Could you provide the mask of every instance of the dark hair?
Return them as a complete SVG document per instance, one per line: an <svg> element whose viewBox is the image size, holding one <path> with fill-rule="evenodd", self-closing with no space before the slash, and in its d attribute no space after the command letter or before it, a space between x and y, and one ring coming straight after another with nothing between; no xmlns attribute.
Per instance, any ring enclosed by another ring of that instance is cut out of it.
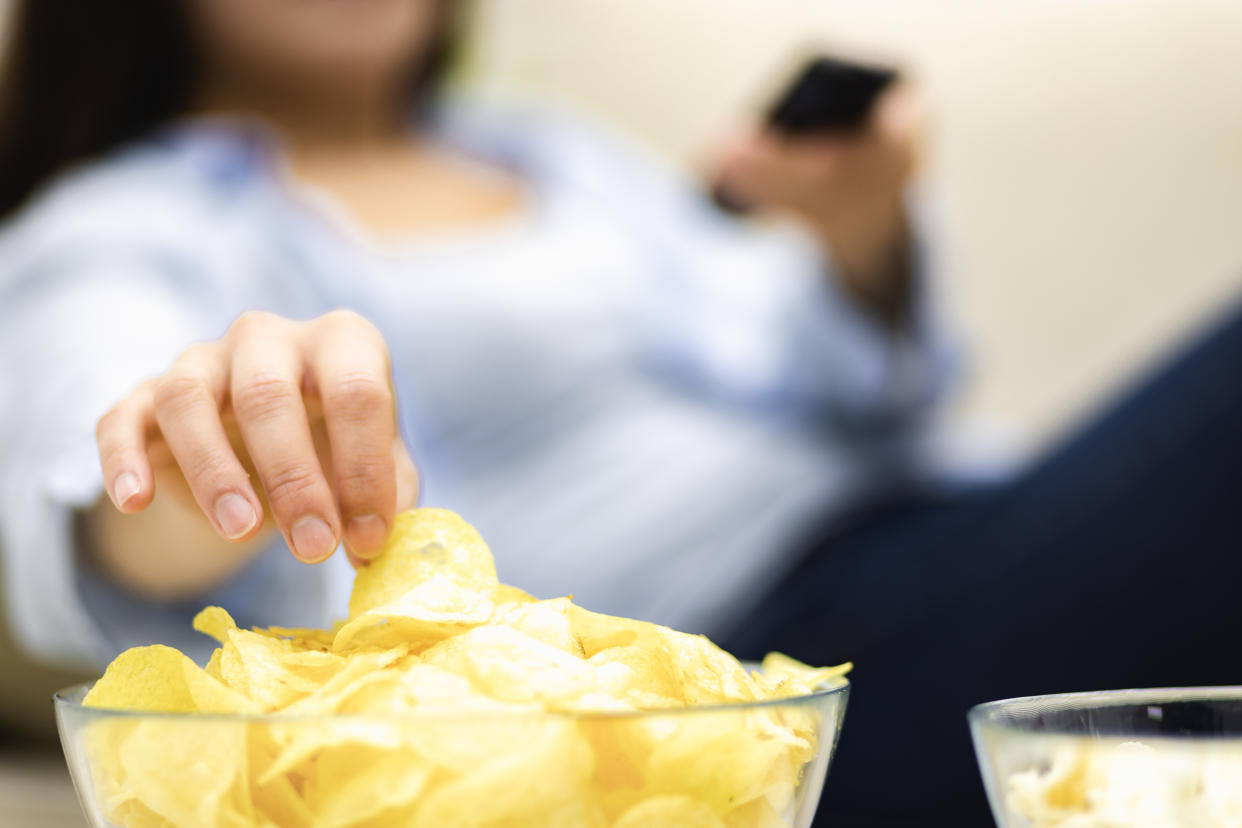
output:
<svg viewBox="0 0 1242 828"><path fill-rule="evenodd" d="M186 111L196 82L197 60L187 12L183 0L87 0L23 0L17 3L9 29L7 53L0 75L0 219L12 214L42 184L72 164L97 156L169 122ZM441 0L434 42L416 69L411 85L413 100L425 100L442 76L455 46L461 17L453 0Z"/></svg>

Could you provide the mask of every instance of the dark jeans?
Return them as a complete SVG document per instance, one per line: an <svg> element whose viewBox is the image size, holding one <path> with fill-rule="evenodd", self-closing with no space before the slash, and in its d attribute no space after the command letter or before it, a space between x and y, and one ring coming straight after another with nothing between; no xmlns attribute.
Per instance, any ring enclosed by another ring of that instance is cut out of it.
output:
<svg viewBox="0 0 1242 828"><path fill-rule="evenodd" d="M967 709L982 701L1022 695L1125 687L1242 684L1242 313L1242 308L1011 484L960 497L893 504L873 510L848 528L820 536L802 562L725 646L747 658L775 648L817 665L853 660L857 666L839 751L827 781L817 826L992 826L965 722Z"/></svg>

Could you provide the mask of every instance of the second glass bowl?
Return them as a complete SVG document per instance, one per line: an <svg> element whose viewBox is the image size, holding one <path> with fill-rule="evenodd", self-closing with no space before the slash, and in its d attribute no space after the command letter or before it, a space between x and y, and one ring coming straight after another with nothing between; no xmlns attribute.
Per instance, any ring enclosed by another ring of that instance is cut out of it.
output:
<svg viewBox="0 0 1242 828"><path fill-rule="evenodd" d="M1242 686L1111 691L1027 697L983 704L970 711L969 721L988 796L997 823L1003 828L1234 828L1242 827Z"/></svg>

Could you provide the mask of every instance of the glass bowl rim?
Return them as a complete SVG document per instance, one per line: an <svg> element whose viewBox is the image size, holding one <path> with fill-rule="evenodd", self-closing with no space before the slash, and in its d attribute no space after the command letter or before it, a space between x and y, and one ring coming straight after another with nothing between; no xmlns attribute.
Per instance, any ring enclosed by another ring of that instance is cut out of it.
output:
<svg viewBox="0 0 1242 828"><path fill-rule="evenodd" d="M53 693L53 703L58 711L65 710L95 718L157 719L166 721L225 722L252 724L285 724L337 722L344 723L413 723L467 721L520 722L534 719L591 720L693 715L731 712L746 712L794 706L809 707L835 696L847 699L851 684L847 678L837 676L812 693L782 698L676 707L629 710L610 710L556 711L533 709L499 710L454 710L442 707L422 712L378 713L194 713L88 707L69 696L76 694L84 695L95 682L87 681L64 688Z"/></svg>
<svg viewBox="0 0 1242 828"><path fill-rule="evenodd" d="M995 718L995 714L1002 713L1019 706L1031 706L1045 704L1060 711L1116 708L1132 704L1164 704L1186 702L1212 702L1233 701L1242 703L1242 685L1222 685L1218 686L1205 686L1121 689L1045 694L996 700L977 704L968 710L967 717L971 726L988 726L1015 732L1057 735L1078 735L1078 731L1051 728L1046 729ZM1232 738L1228 736L1205 734L1173 737L1182 739L1207 738Z"/></svg>

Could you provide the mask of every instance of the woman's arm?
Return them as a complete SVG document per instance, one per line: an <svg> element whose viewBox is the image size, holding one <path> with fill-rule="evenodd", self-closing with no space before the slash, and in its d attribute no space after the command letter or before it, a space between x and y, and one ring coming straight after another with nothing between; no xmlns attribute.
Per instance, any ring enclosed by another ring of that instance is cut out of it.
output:
<svg viewBox="0 0 1242 828"><path fill-rule="evenodd" d="M716 161L717 175L730 192L750 203L794 217L816 236L841 286L860 304L894 329L907 321L914 289L911 268L911 228L904 197L915 171L924 117L917 91L900 85L880 97L870 121L857 134L788 137L766 129L741 138L724 147Z"/></svg>
<svg viewBox="0 0 1242 828"><path fill-rule="evenodd" d="M5 236L7 254L0 270L0 434L0 542L10 625L20 645L40 660L78 665L90 664L133 641L113 628L113 617L96 617L89 608L82 577L92 570L83 559L76 513L90 508L103 493L94 441L94 422L108 406L144 377L165 369L177 351L223 325L222 304L214 294L179 276L187 270L126 244L107 246L84 240L81 233L65 233L56 218L15 226Z"/></svg>
<svg viewBox="0 0 1242 828"><path fill-rule="evenodd" d="M827 231L807 233L811 223L737 221L712 207L701 185L657 156L601 125L539 110L521 121L525 129L503 131L485 123L498 147L511 146L559 186L572 188L609 214L612 223L641 256L633 270L635 291L644 309L646 365L729 405L763 406L863 431L899 432L913 427L942 395L957 367L958 350L938 307L936 243L919 199L911 198L903 163L885 161L887 183L877 189L846 178L834 192L846 202L831 207L831 216L845 222L866 217L867 232L853 237L858 247L825 253ZM862 187L858 203L845 193L846 184ZM789 184L801 192L805 183L794 173ZM915 137L913 124L906 134L911 154ZM839 273L838 257L852 272ZM874 153L888 159L889 149Z"/></svg>
<svg viewBox="0 0 1242 828"><path fill-rule="evenodd" d="M857 265L849 274L839 273L838 255L825 253L826 233L807 233L811 222L749 222L728 218L712 207L699 185L617 135L563 121L554 121L543 131L545 164L611 211L617 227L623 228L646 255L634 275L647 315L648 365L669 374L672 381L733 404L761 406L859 432L894 434L912 431L949 385L958 361L958 348L938 307L936 244L926 244L933 230L917 199L910 198L903 166L895 162L875 191L847 177L834 192L843 198L845 185L861 187L860 202L824 208L843 228L866 215L868 225L853 238L857 246L839 257ZM789 186L803 188L795 173Z"/></svg>
<svg viewBox="0 0 1242 828"><path fill-rule="evenodd" d="M127 248L62 244L9 257L0 273L0 559L11 627L22 648L44 661L84 665L146 640L169 623L180 597L196 605L248 564L280 528L291 535L287 511L251 526L244 512L234 541L225 538L219 518L207 518L196 497L213 506L212 491L185 483L217 478L229 459L196 451L181 413L191 415L194 370L184 358L168 371L177 353L255 354L261 383L235 383L254 410L251 425L266 419L272 435L244 434L233 412L235 359L211 361L217 376L228 376L226 396L211 398L219 432L232 439L232 484L246 493L244 505L263 515L271 484L280 490L280 508L318 496L331 525L341 526L371 502L369 492L393 492L388 510L412 501L416 475L405 451L389 442L379 460L360 452L370 466L346 466L329 478L333 450L354 453L349 440L367 440L366 423L378 421L383 435L393 430L385 348L367 322L341 312L308 324L252 317L225 339L236 344L247 329L256 334L246 348L190 345L226 329L230 305L244 304L192 266ZM277 408L248 385L279 388L280 372L263 365L283 347L304 355L306 385L295 385L303 431L318 435L320 451L308 457L279 457L275 465L252 461L248 447L278 448L291 432L276 423ZM321 570L264 560L259 569L282 572L278 594L241 590L234 610L257 619L271 612L317 620L328 594ZM353 349L351 330L367 335L369 361L384 379L374 409L356 391L369 381L362 370L341 371L331 393L342 400L344 418L324 416L322 370ZM165 378L159 410L177 439L169 439L157 413L154 374ZM385 488L370 481L386 467L396 479ZM102 420L104 443L96 442L96 420L112 405L115 411ZM321 476L307 484L296 472L315 468ZM345 424L340 442L331 440L330 423ZM126 470L137 477L137 491L123 478ZM272 338L263 333L275 326L284 332ZM117 511L110 498L122 502L128 515Z"/></svg>
<svg viewBox="0 0 1242 828"><path fill-rule="evenodd" d="M244 567L270 543L274 533L269 524L249 540L237 542L224 541L199 512L179 474L164 473L156 484L161 494L141 514L127 515L117 509L106 495L79 514L76 534L83 563L131 593L158 601L193 598L226 581Z"/></svg>

